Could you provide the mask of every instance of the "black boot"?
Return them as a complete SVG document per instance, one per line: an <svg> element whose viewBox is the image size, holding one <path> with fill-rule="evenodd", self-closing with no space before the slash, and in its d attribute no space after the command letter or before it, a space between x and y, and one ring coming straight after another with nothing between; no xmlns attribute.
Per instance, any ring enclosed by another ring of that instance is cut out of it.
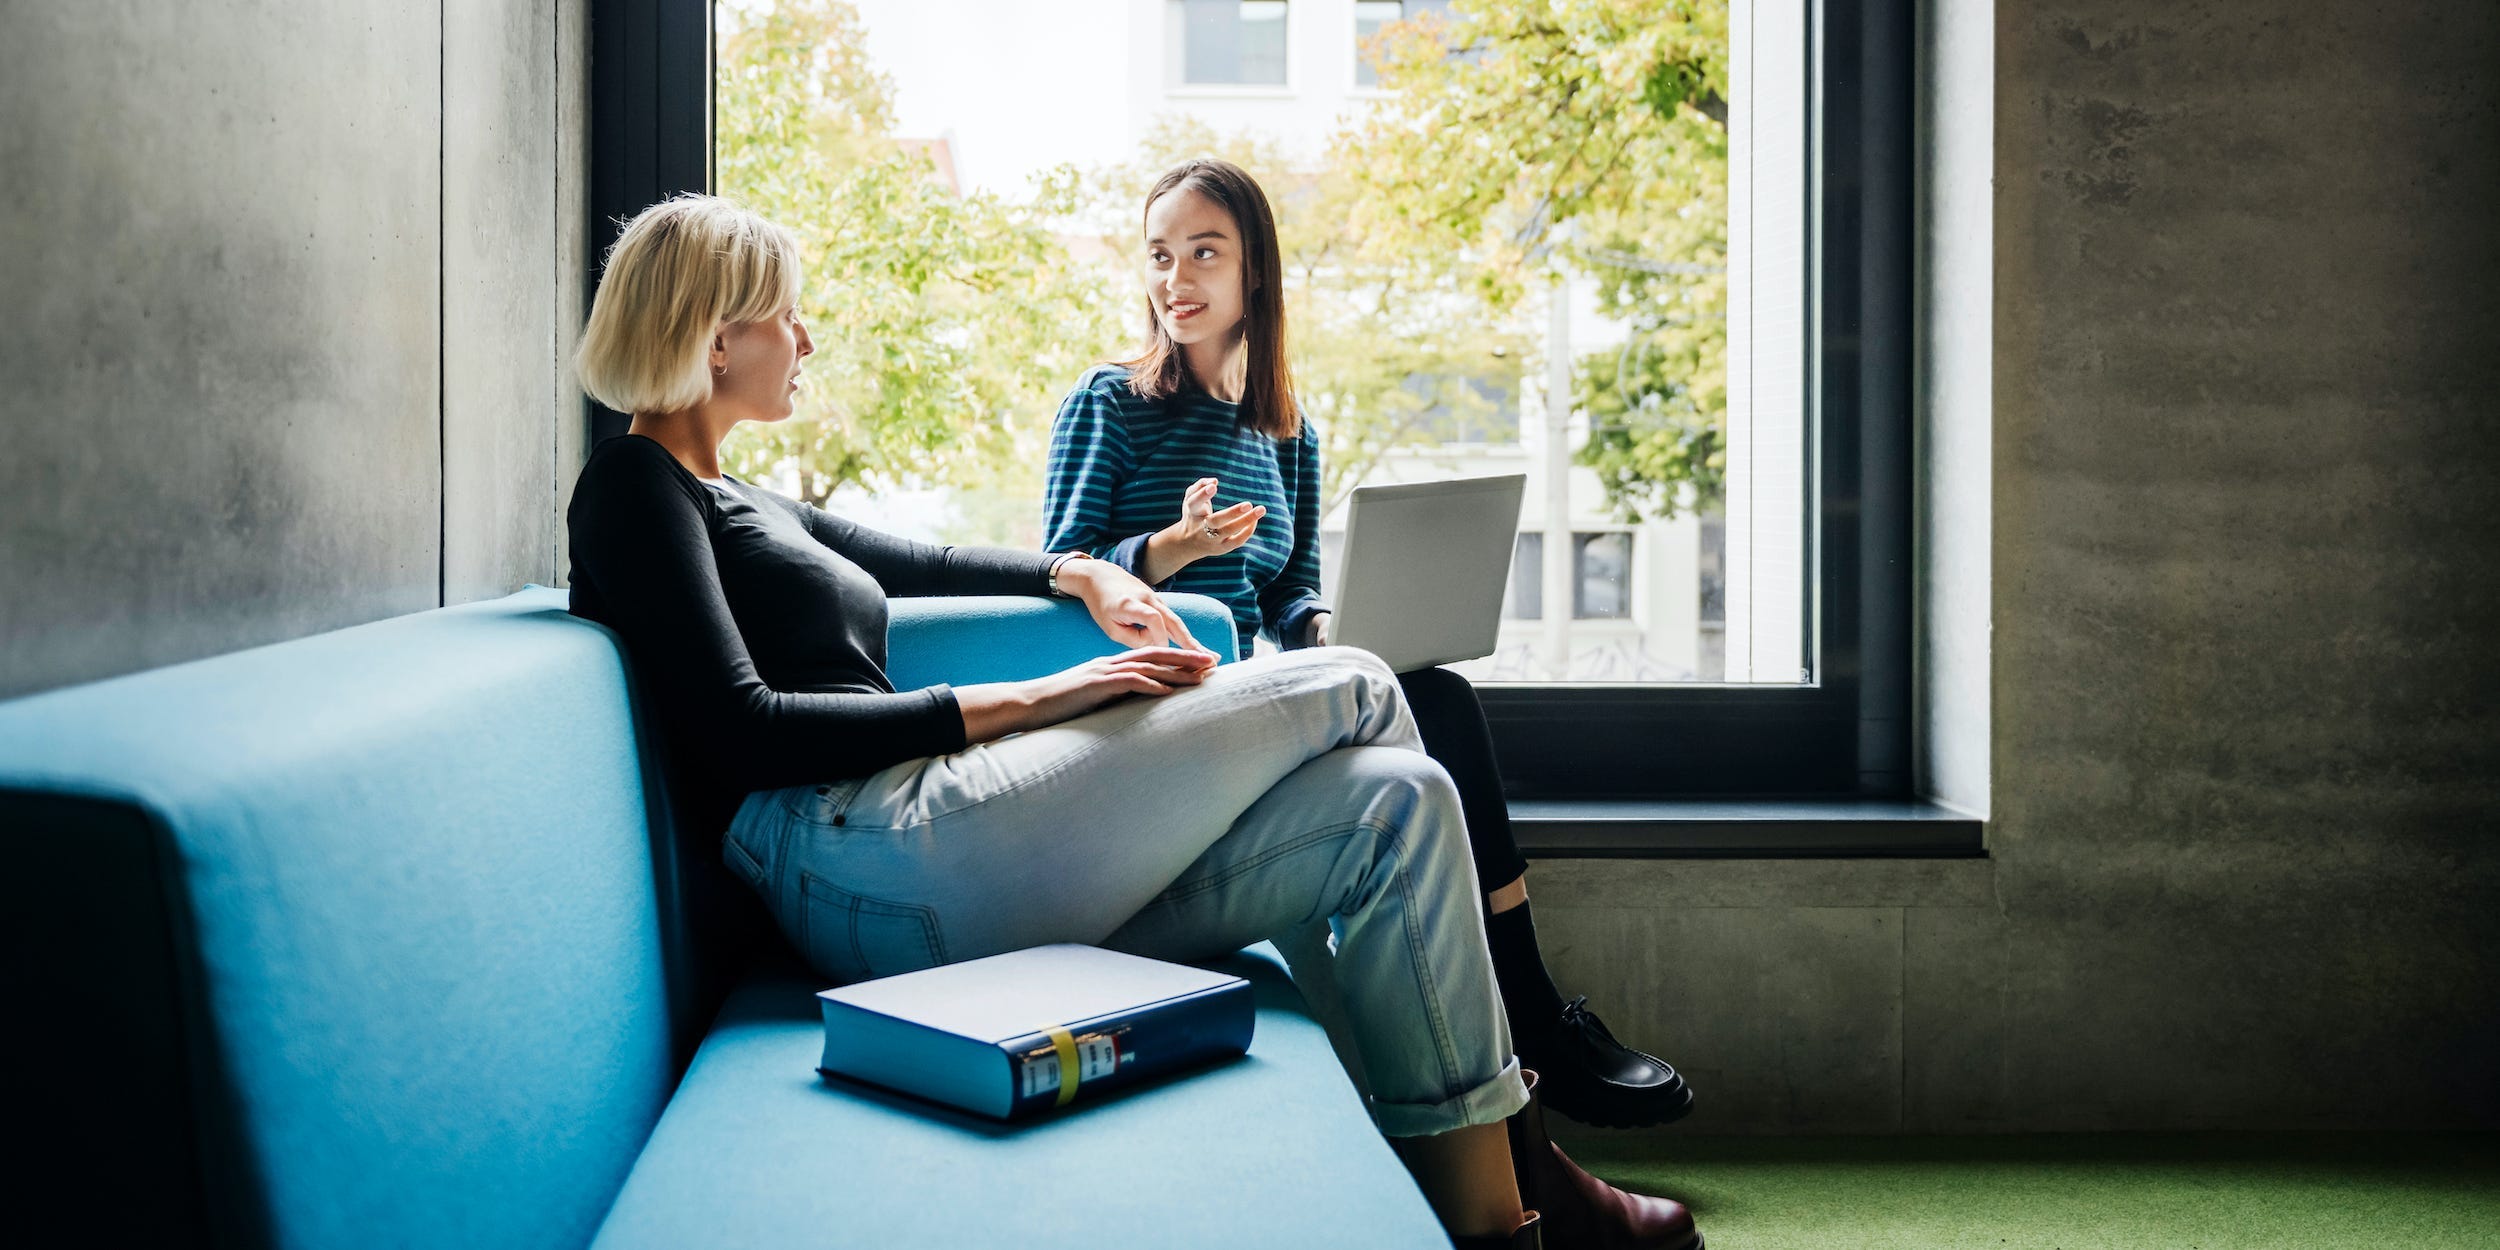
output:
<svg viewBox="0 0 2500 1250"><path fill-rule="evenodd" d="M1523 1065L1537 1069L1543 1076L1540 1094L1545 1106L1573 1120L1595 1126L1629 1128L1660 1125L1684 1118L1694 1106L1694 1095L1679 1074L1667 1063L1619 1042L1580 997L1563 1005L1558 1018L1545 1028L1514 1018L1514 1046Z"/></svg>
<svg viewBox="0 0 2500 1250"><path fill-rule="evenodd" d="M1539 1212L1531 1210L1525 1213L1522 1221L1511 1233L1456 1237L1452 1238L1454 1250L1542 1250L1540 1219Z"/></svg>

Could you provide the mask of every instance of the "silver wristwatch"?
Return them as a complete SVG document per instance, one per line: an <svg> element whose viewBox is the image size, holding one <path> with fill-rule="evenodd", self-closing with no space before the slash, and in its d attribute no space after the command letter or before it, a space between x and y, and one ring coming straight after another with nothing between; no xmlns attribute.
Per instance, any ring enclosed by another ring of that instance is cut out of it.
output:
<svg viewBox="0 0 2500 1250"><path fill-rule="evenodd" d="M1048 579L1048 591L1053 596L1063 598L1075 598L1076 596L1061 586L1060 577L1061 570L1068 564L1074 561L1093 559L1088 553L1078 551L1063 554L1053 561L1049 568Z"/></svg>

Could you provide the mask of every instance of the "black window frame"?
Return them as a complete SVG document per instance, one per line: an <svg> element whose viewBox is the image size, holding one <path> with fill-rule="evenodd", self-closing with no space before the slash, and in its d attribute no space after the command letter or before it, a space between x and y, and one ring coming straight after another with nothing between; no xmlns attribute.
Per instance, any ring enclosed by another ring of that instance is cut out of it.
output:
<svg viewBox="0 0 2500 1250"><path fill-rule="evenodd" d="M1528 799L1813 797L1906 798L1910 796L1912 418L1910 404L1913 14L1906 0L1808 0L1808 167L1811 331L1807 473L1817 524L1810 528L1808 642L1819 678L1813 686L1600 686L1490 685L1479 688L1511 795ZM713 0L595 0L592 15L590 183L592 243L603 257L622 219L669 194L712 187ZM594 439L623 431L625 417L594 410Z"/></svg>
<svg viewBox="0 0 2500 1250"><path fill-rule="evenodd" d="M605 255L620 233L622 223L644 208L681 192L710 192L714 186L714 55L713 0L594 0L590 12L590 129L587 162L591 264L584 276L584 309L589 307ZM586 400L593 443L625 432L631 418Z"/></svg>
<svg viewBox="0 0 2500 1250"><path fill-rule="evenodd" d="M1818 677L1812 686L1637 686L1487 685L1479 688L1510 794L1519 799L1800 798L1909 798L1910 768L1912 421L1910 383L1913 14L1905 0L1808 0L1808 132L1810 353L1807 496L1815 510L1808 555L1808 646Z"/></svg>

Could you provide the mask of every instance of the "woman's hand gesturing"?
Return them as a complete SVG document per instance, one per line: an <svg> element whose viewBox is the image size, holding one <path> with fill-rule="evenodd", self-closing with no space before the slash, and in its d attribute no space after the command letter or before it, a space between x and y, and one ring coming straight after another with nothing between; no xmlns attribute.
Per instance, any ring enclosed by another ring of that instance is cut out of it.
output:
<svg viewBox="0 0 2500 1250"><path fill-rule="evenodd" d="M1247 503L1236 504L1219 512L1212 507L1219 479L1210 477L1195 481L1184 493L1182 517L1174 528L1199 558L1227 553L1247 543L1267 511L1263 506Z"/></svg>
<svg viewBox="0 0 2500 1250"><path fill-rule="evenodd" d="M1224 555L1249 542L1267 511L1263 506L1245 502L1217 511L1212 507L1219 480L1211 477L1197 480L1184 493L1180 520L1149 536L1142 564L1149 580L1159 582L1198 560Z"/></svg>
<svg viewBox="0 0 2500 1250"><path fill-rule="evenodd" d="M1027 681L957 687L955 693L965 724L967 741L976 743L1055 724L1131 696L1161 697L1181 688L1200 684L1217 661L1209 652L1171 647L1144 647L1093 660L1048 676Z"/></svg>

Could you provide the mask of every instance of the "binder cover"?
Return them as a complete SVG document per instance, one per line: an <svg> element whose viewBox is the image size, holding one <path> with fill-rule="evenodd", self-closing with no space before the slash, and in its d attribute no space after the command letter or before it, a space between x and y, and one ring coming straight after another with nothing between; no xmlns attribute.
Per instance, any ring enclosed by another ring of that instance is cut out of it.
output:
<svg viewBox="0 0 2500 1250"><path fill-rule="evenodd" d="M1075 944L1041 946L820 992L826 1035L820 1069L1002 1120L1020 1118L1134 1083L1246 1053L1256 1018L1250 982L1227 974Z"/></svg>

